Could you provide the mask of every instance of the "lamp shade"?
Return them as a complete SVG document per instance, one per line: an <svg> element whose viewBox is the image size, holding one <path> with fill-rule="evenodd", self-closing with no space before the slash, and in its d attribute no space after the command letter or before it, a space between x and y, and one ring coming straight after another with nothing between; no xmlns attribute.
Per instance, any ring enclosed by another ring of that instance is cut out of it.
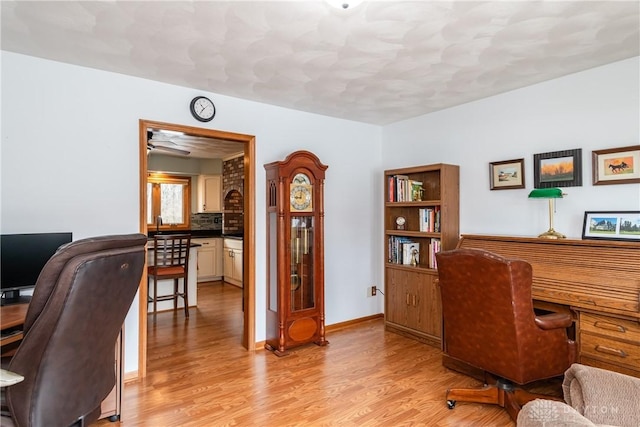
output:
<svg viewBox="0 0 640 427"><path fill-rule="evenodd" d="M563 196L562 190L559 188L542 188L538 189L535 189L530 192L528 196L530 198L544 198L548 199L553 198L562 198Z"/></svg>

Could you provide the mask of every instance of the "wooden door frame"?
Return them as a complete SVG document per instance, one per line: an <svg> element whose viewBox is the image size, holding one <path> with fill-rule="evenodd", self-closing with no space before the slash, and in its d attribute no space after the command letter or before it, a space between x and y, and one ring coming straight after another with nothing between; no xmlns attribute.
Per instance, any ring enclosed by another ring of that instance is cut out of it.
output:
<svg viewBox="0 0 640 427"><path fill-rule="evenodd" d="M140 185L140 215L139 220L141 233L147 234L146 208L147 204L147 128L155 128L183 132L188 134L236 142L243 144L244 156L244 227L243 254L244 315L242 345L249 351L255 351L255 263L249 261L255 259L255 136L169 123L140 119L139 126L140 161L139 165ZM139 288L139 342L138 377L145 378L147 370L147 299L148 293L146 267Z"/></svg>

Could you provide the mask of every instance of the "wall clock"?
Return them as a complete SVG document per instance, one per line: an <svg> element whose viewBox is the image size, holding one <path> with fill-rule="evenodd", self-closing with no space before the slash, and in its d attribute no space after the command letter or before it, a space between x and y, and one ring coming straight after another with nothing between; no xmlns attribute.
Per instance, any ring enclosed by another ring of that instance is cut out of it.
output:
<svg viewBox="0 0 640 427"><path fill-rule="evenodd" d="M211 121L214 117L216 112L215 106L212 101L208 98L203 96L197 96L191 101L190 105L190 109L191 113L196 120L203 122L207 122Z"/></svg>
<svg viewBox="0 0 640 427"><path fill-rule="evenodd" d="M326 346L324 318L324 223L323 196L326 165L322 164L314 154L307 151L298 151L291 154L284 160L265 165L267 180L267 239L269 243L267 250L267 336L265 348L280 356L286 355L289 348L311 343Z"/></svg>

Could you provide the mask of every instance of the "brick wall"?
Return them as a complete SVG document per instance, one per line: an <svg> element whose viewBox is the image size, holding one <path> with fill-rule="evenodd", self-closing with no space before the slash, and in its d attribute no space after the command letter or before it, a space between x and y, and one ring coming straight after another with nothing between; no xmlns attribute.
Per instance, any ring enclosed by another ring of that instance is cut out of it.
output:
<svg viewBox="0 0 640 427"><path fill-rule="evenodd" d="M235 158L223 161L223 171L224 219L223 232L229 234L244 233L244 157L240 156Z"/></svg>

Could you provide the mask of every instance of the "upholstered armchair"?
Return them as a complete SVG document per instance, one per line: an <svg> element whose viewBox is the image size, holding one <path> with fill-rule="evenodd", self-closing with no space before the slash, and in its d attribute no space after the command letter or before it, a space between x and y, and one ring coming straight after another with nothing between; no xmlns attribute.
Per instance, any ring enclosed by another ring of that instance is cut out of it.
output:
<svg viewBox="0 0 640 427"><path fill-rule="evenodd" d="M450 409L454 408L457 401L498 404L506 409L515 421L522 404L540 395L533 395L516 386L562 375L575 359L575 343L567 337L566 329L572 322L570 315L555 313L537 316L534 311L531 291L532 271L530 264L521 260L507 259L487 251L476 249L457 249L436 254L443 313L443 348L445 357L463 366L486 372L485 381L488 385L480 389L447 389L446 398Z"/></svg>
<svg viewBox="0 0 640 427"><path fill-rule="evenodd" d="M62 246L46 264L37 281L24 324L24 338L6 366L3 359L3 368L23 376L24 380L3 390L3 407L2 426L56 426L87 425L99 418L101 403L115 386L114 351L116 340L139 285L145 262L146 235L138 234L83 239ZM9 416L5 417L5 409Z"/></svg>
<svg viewBox="0 0 640 427"><path fill-rule="evenodd" d="M640 426L640 378L634 377L611 371L579 364L574 364L566 371L562 386L565 402L552 400L536 399L525 404L518 415L517 422L517 427L560 427L564 426L585 427L613 426L628 427L635 427Z"/></svg>

